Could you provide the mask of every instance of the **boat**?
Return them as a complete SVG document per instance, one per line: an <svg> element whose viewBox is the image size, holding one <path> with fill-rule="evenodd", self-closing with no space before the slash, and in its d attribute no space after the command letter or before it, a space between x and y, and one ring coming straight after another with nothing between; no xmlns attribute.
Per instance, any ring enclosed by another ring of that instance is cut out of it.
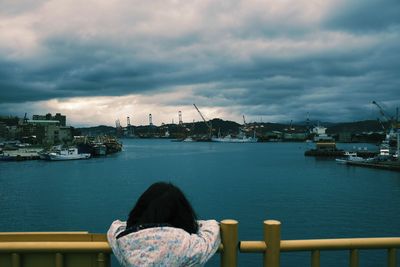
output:
<svg viewBox="0 0 400 267"><path fill-rule="evenodd" d="M231 135L228 135L222 138L220 137L214 137L210 140L213 142L230 143L255 143L259 140L257 138L251 137L244 137L240 138L236 137L232 137Z"/></svg>
<svg viewBox="0 0 400 267"><path fill-rule="evenodd" d="M93 146L93 155L98 156L105 156L107 153L107 146L101 143L94 143Z"/></svg>
<svg viewBox="0 0 400 267"><path fill-rule="evenodd" d="M346 164L350 162L363 162L367 160L362 157L359 157L356 152L351 152L347 151L343 154L344 158L339 158L335 159L336 162L342 164Z"/></svg>
<svg viewBox="0 0 400 267"><path fill-rule="evenodd" d="M212 137L211 140L212 142L231 143L254 143L258 142L258 138L255 137L255 131L253 137L246 137L246 136L241 130L238 135L239 136L233 137L229 134L227 136L223 137L220 136L220 132L218 133L218 137Z"/></svg>
<svg viewBox="0 0 400 267"><path fill-rule="evenodd" d="M320 141L316 143L316 148L305 151L305 156L328 157L343 157L345 153L345 151L336 147L336 143L333 141Z"/></svg>
<svg viewBox="0 0 400 267"><path fill-rule="evenodd" d="M67 148L69 149L65 149L54 152L48 153L48 158L46 159L53 161L72 160L83 159L87 159L91 157L91 154L89 153L78 153L78 149L76 148Z"/></svg>
<svg viewBox="0 0 400 267"><path fill-rule="evenodd" d="M20 148L16 150L4 150L0 151L0 160L3 161L15 161L32 160L36 160L40 158L39 153L43 150L40 148Z"/></svg>

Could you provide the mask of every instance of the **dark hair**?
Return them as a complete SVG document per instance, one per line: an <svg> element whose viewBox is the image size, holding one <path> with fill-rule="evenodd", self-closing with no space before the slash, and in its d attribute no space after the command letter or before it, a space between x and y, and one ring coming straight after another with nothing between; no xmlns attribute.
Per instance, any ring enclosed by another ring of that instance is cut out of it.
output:
<svg viewBox="0 0 400 267"><path fill-rule="evenodd" d="M170 183L158 182L153 184L142 194L133 208L130 212L127 222L127 228L131 227L135 225L156 223L157 224L161 224L165 223L169 224L173 227L180 228L191 234L198 231L197 217L191 205L181 190L177 187Z"/></svg>

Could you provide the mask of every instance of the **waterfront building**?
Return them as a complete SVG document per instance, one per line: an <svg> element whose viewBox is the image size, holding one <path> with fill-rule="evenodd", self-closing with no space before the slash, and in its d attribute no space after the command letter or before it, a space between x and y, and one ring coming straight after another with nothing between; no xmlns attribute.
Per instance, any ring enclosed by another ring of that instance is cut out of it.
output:
<svg viewBox="0 0 400 267"><path fill-rule="evenodd" d="M303 132L287 132L283 134L283 139L287 141L303 141L307 139L308 134Z"/></svg>
<svg viewBox="0 0 400 267"><path fill-rule="evenodd" d="M338 141L341 142L351 142L352 140L352 133L350 132L339 132L338 137Z"/></svg>
<svg viewBox="0 0 400 267"><path fill-rule="evenodd" d="M26 124L22 125L22 136L24 137L35 136L38 143L53 145L51 144L57 144L68 141L72 140L72 127L60 125L60 121L56 120L27 120Z"/></svg>
<svg viewBox="0 0 400 267"><path fill-rule="evenodd" d="M34 115L32 116L32 120L48 120L46 121L54 120L59 121L61 127L62 126L66 126L66 116L61 114L62 113L56 113L55 117L54 115L53 117L51 113L47 113L46 115Z"/></svg>

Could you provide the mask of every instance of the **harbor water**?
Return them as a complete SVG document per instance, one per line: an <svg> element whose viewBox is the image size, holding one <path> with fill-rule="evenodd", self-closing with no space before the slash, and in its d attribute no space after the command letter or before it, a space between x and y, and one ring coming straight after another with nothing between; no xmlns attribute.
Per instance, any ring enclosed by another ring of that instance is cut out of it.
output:
<svg viewBox="0 0 400 267"><path fill-rule="evenodd" d="M118 219L124 220L140 194L152 183L158 181L171 181L184 191L201 219L235 219L239 221L239 240L262 240L262 229L264 219L274 219L282 222L282 239L308 239L364 237L400 237L400 172L354 167L336 164L334 159L319 159L304 156L304 152L314 144L304 143L251 143L245 144L196 142L190 143L156 140L124 139L124 151L109 156L85 160L61 162L38 161L12 162L0 162L0 231L86 231L104 234L113 220ZM321 252L321 266L348 266L348 251L334 252ZM282 253L281 266L310 266L310 252ZM360 266L385 266L386 250L360 252ZM261 266L263 257L259 254L239 254L239 266ZM220 257L216 256L206 266L218 266ZM338 148L352 148L352 144L338 144ZM114 259L113 266L118 266Z"/></svg>

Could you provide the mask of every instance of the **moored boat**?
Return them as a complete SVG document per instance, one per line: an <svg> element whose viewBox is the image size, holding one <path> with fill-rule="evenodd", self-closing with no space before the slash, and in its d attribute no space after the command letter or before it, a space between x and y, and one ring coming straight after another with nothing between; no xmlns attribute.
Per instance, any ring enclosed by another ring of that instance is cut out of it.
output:
<svg viewBox="0 0 400 267"><path fill-rule="evenodd" d="M336 143L335 142L327 141L321 141L316 143L316 148L305 151L305 156L327 157L340 157L344 156L345 152L345 151L336 147Z"/></svg>
<svg viewBox="0 0 400 267"><path fill-rule="evenodd" d="M105 156L107 153L107 146L101 143L95 143L93 146L93 154L97 156Z"/></svg>
<svg viewBox="0 0 400 267"><path fill-rule="evenodd" d="M45 158L52 161L72 160L85 159L87 159L91 157L91 154L87 153L78 153L78 149L76 148L67 148L69 149L58 150L60 151L48 153L48 158Z"/></svg>
<svg viewBox="0 0 400 267"><path fill-rule="evenodd" d="M218 133L218 137L212 137L211 140L212 142L231 143L254 143L258 142L258 138L256 138L255 133L254 131L253 137L247 137L241 130L238 135L235 137L230 136L232 135L228 135L224 137L221 137L220 132Z"/></svg>
<svg viewBox="0 0 400 267"><path fill-rule="evenodd" d="M346 156L343 158L338 158L334 160L338 163L345 164L346 164L350 162L361 162L368 161L362 157L359 157L356 152L350 152L346 151L343 156Z"/></svg>
<svg viewBox="0 0 400 267"><path fill-rule="evenodd" d="M255 143L259 140L258 139L254 137L250 137L234 138L229 135L222 138L220 137L210 139L214 142L231 143Z"/></svg>

